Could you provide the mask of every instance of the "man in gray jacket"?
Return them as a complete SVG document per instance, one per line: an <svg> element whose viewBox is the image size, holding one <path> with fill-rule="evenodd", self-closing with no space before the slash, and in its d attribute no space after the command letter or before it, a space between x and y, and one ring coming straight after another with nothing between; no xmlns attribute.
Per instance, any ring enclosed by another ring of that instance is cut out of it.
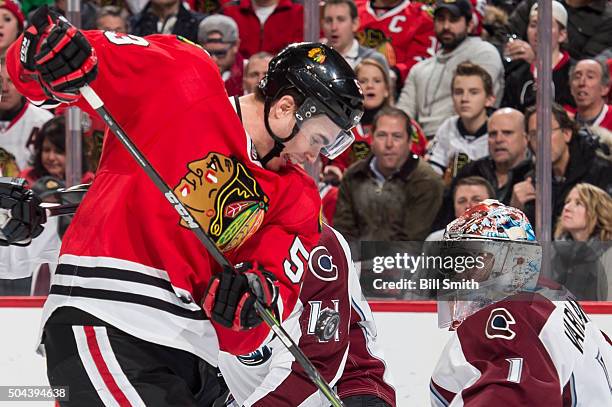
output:
<svg viewBox="0 0 612 407"><path fill-rule="evenodd" d="M473 36L467 36L473 27L472 16L472 7L469 0L437 0L434 15L434 29L440 48L433 57L424 60L415 65L410 72L401 93L397 106L406 112L420 123L427 137L431 139L443 121L454 114L453 104L451 97L451 84L454 71L457 65L468 60L484 68L491 76L494 86L494 93L498 101L502 99L504 72L501 58L495 47L491 44Z"/></svg>

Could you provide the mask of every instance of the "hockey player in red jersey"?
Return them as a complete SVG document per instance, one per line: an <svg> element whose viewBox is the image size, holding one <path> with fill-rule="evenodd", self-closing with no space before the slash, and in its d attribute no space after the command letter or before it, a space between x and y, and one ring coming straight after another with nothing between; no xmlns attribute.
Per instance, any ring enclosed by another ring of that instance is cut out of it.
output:
<svg viewBox="0 0 612 407"><path fill-rule="evenodd" d="M297 302L304 271L292 262L289 249L298 242L308 251L318 242L320 202L315 184L296 164L315 160L320 151L329 156L339 155L352 139L350 131L362 115L362 96L352 70L339 54L323 44L305 43L288 47L272 61L258 93L229 101L217 69L210 57L199 47L179 37L161 35L144 38L102 31L80 32L42 7L32 18L32 25L8 52L6 62L10 76L21 93L43 104L50 100L73 103L92 113L77 89L89 83L124 130L232 264L243 262L239 271L221 270L150 180L113 136L106 137L97 176L64 238L57 269L43 312L42 339L46 349L48 374L51 385L70 385L70 403L76 405L118 404L184 406L204 401L210 394L195 395L201 390L200 359L215 365L219 349L237 354L249 353L259 347L270 331L254 311L255 298L277 311L281 321L289 316ZM10 218L2 229L6 243L20 240L9 232L19 229ZM13 207L29 204L13 199ZM26 231L36 227L27 221Z"/></svg>
<svg viewBox="0 0 612 407"><path fill-rule="evenodd" d="M462 296L457 290L443 294L445 300L437 302L441 325L454 327L453 335L447 344L434 371L430 385L432 406L477 406L492 405L515 406L595 406L612 405L612 347L607 338L567 292L541 287L543 280L538 283L541 259L541 251L527 217L519 210L492 200L488 200L469 209L465 214L448 225L442 245L442 256L468 252L486 257L484 270L465 272L462 279L455 273L455 281L473 279L479 282L480 288Z"/></svg>
<svg viewBox="0 0 612 407"><path fill-rule="evenodd" d="M297 307L283 325L331 386L335 386L346 407L388 407L396 405L394 388L389 384L390 380L380 345L377 341L376 326L368 304L363 297L358 276L353 264L347 242L340 234L325 223L318 244L309 252L299 245L293 251L296 263L305 269L305 276ZM310 381L304 372L280 341L278 337L274 337L256 351L247 355L237 356L222 352L219 358L219 368L238 406L259 406L326 407L330 404ZM338 312L340 320L337 330L329 339L318 338L316 326L326 314L326 309Z"/></svg>

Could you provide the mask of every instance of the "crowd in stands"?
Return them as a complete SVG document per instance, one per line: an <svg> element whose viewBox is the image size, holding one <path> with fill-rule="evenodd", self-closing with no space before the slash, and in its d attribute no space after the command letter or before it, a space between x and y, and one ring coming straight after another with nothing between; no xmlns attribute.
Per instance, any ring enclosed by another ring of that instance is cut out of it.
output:
<svg viewBox="0 0 612 407"><path fill-rule="evenodd" d="M537 144L542 135L536 123L538 16L536 0L322 0L320 4L321 40L337 49L355 71L365 97L365 114L354 130L355 142L336 160L322 162L320 180L324 219L345 235L359 260L361 241L440 240L446 224L482 199L493 198L523 210L535 225ZM552 218L546 221L558 242L599 242L599 245L554 251L555 279L569 287L583 299L612 300L612 253L606 245L612 235L612 121L610 73L612 69L612 0L556 0L552 2L551 58L554 105L551 118ZM304 4L299 0L83 0L79 25L85 29L99 29L140 36L159 34L180 35L206 49L217 65L229 96L252 94L265 74L271 58L285 46L304 39ZM0 169L3 175L24 175L33 186L41 177L64 186L64 146L48 129L65 125L49 112L35 107L17 93L3 67L0 109ZM49 3L62 14L67 12L64 0L0 1L0 53L4 53L27 25L27 18L38 5ZM83 172L87 181L94 177L100 142L92 130L95 119L89 118ZM602 268L582 261L596 256Z"/></svg>

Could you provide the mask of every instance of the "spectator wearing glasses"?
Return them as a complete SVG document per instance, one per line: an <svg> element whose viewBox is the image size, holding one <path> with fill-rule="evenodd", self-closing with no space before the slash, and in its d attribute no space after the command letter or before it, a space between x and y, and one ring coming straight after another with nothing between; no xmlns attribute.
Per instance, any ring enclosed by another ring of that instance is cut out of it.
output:
<svg viewBox="0 0 612 407"><path fill-rule="evenodd" d="M211 56L217 65L224 81L226 90L229 96L239 96L243 95L243 81L245 60L238 51L240 46L239 31L236 23L232 18L222 15L212 15L203 20L200 26L198 36L198 41Z"/></svg>
<svg viewBox="0 0 612 407"><path fill-rule="evenodd" d="M552 220L551 224L553 231L557 221L562 212L566 196L577 183L589 183L599 187L608 193L612 193L612 163L606 159L599 156L588 135L578 131L575 123L560 105L554 104L552 108L551 138L552 182ZM530 219L535 220L535 193L534 176L530 176L527 180L516 185L514 189L513 203L520 209L524 206L524 211ZM526 112L527 129L530 147L533 151L537 151L537 142L539 137L536 119L536 110L533 105Z"/></svg>

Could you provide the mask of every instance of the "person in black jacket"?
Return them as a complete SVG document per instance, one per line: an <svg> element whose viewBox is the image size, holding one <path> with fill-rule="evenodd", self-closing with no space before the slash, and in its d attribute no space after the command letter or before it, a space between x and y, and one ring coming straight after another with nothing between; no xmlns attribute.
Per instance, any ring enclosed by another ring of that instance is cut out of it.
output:
<svg viewBox="0 0 612 407"><path fill-rule="evenodd" d="M565 199L570 190L578 183L587 183L597 186L612 195L612 162L598 155L590 134L583 131L578 131L576 124L559 104L553 104L552 111L551 155L553 175L552 184L552 216L551 229L554 230L557 220L563 209ZM535 220L535 182L534 170L528 175L527 180L514 186L514 195L512 204L525 212L531 220ZM527 109L526 118L528 135L531 148L535 152L537 145L537 135L536 110L534 106Z"/></svg>
<svg viewBox="0 0 612 407"><path fill-rule="evenodd" d="M179 35L193 42L197 42L199 24L204 19L205 15L188 10L180 0L151 0L144 8L141 12L131 17L129 21L130 34L140 36L144 36L152 34L172 34Z"/></svg>
<svg viewBox="0 0 612 407"><path fill-rule="evenodd" d="M536 54L538 35L538 16L537 3L534 3L531 10L527 30L527 36L528 42L517 40L509 43L506 48L510 54L516 51L517 58L515 58L506 66L505 87L504 96L500 106L511 107L524 112L526 108L536 103L536 78L537 74L536 63ZM574 107L575 103L571 93L568 79L570 68L573 63L568 52L560 47L567 41L567 12L561 3L553 0L552 5L553 22L551 35L552 73L554 101L564 106ZM529 52L520 53L530 47Z"/></svg>
<svg viewBox="0 0 612 407"><path fill-rule="evenodd" d="M568 12L568 23L567 28L569 40L567 49L573 59L578 60L588 57L594 57L612 45L612 4L606 0L560 0ZM538 0L523 0L515 9L509 19L511 30L522 38L526 38L526 33L531 7Z"/></svg>

